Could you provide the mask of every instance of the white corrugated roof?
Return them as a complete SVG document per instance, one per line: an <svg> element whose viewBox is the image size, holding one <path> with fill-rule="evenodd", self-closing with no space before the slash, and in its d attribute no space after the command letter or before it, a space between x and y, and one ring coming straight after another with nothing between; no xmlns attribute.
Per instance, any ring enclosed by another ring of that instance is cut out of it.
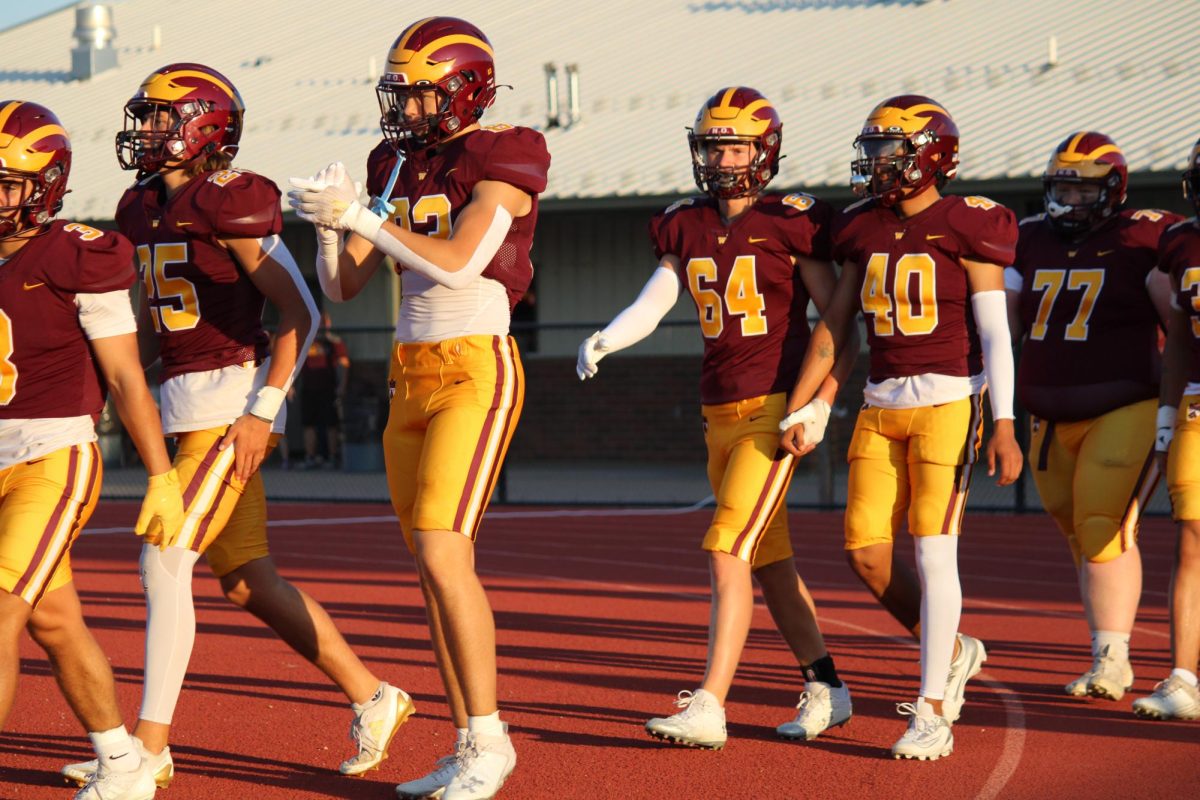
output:
<svg viewBox="0 0 1200 800"><path fill-rule="evenodd" d="M484 121L545 125L544 62L579 64L583 119L576 126L546 132L553 160L548 198L581 198L681 193L693 190L684 130L705 98L724 85L750 84L776 102L785 124L782 185L846 186L852 138L873 104L900 91L929 94L953 112L962 132L962 178L983 179L1037 175L1054 144L1073 129L1098 128L1118 140L1136 171L1177 170L1200 129L1194 114L1200 91L1195 0L1056 0L615 0L587 5L559 0L447 0L396 5L372 0L341 0L335 3L228 0L206 0L199 18L167 0L126 0L113 4L120 67L87 82L68 81L74 12L69 8L0 33L0 96L33 100L55 109L71 133L77 153L66 214L80 218L106 217L131 177L116 166L112 143L124 102L150 70L172 61L199 61L216 67L236 82L249 108L239 163L282 182L291 174L310 174L330 160L342 159L360 179L366 155L379 139L374 82L391 41L406 24L425 15L450 14L470 19L488 33L496 49L498 78L516 88L503 93ZM1046 66L1050 36L1057 37L1058 65ZM161 28L161 49L151 49L154 25Z"/></svg>

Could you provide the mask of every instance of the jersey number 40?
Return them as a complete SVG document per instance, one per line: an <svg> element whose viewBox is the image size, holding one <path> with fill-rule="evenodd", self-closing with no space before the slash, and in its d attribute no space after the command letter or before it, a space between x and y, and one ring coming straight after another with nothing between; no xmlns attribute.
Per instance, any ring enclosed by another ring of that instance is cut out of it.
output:
<svg viewBox="0 0 1200 800"><path fill-rule="evenodd" d="M936 284L936 266L932 257L924 253L904 254L897 259L891 282L888 281L889 253L873 253L867 263L860 293L860 299L864 314L871 315L874 335L882 337L894 336L897 331L904 336L928 335L934 331L939 323Z"/></svg>

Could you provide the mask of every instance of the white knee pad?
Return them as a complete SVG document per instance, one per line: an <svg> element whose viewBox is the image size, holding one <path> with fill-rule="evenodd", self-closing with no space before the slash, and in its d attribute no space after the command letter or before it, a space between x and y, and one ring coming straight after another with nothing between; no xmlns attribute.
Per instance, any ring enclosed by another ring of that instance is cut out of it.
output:
<svg viewBox="0 0 1200 800"><path fill-rule="evenodd" d="M147 601L145 664L142 705L139 718L152 722L170 724L186 672L195 639L195 617L192 593L192 571L200 554L183 548L173 547L161 552L158 547L148 544L143 547L141 559L141 578Z"/></svg>
<svg viewBox="0 0 1200 800"><path fill-rule="evenodd" d="M927 699L943 699L962 609L962 595L958 572L957 557L958 536L936 535L916 538L916 558L922 591L921 610L921 696Z"/></svg>

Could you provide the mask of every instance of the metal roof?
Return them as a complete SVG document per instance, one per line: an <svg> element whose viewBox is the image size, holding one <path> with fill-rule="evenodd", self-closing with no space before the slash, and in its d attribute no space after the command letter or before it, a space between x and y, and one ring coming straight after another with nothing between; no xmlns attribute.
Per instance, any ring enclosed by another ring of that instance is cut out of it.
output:
<svg viewBox="0 0 1200 800"><path fill-rule="evenodd" d="M693 192L684 131L705 99L723 85L750 84L774 100L785 123L780 185L846 186L853 137L873 104L890 95L908 91L930 95L951 110L962 132L962 179L1026 178L1039 174L1053 145L1073 129L1099 128L1121 143L1135 171L1179 170L1200 129L1194 116L1200 84L1194 0L1056 0L614 0L593 4L543 0L445 0L396 6L371 0L342 0L336 3L227 0L206 0L200 17L167 0L126 0L113 4L120 66L87 81L72 81L68 72L75 16L71 7L0 32L0 96L33 100L55 109L71 134L77 152L65 214L79 218L107 218L131 176L117 168L112 145L124 102L152 69L175 60L209 63L234 79L248 105L240 164L284 183L289 175L310 174L331 160L342 159L361 180L366 155L379 139L374 83L391 41L407 23L426 15L447 14L468 18L487 32L495 47L499 80L516 88L502 93L484 121L546 127L544 62L579 65L582 121L545 132L553 159L547 199L627 197ZM1057 41L1057 64L1048 64L1051 36ZM154 26L161 30L161 47L153 48Z"/></svg>

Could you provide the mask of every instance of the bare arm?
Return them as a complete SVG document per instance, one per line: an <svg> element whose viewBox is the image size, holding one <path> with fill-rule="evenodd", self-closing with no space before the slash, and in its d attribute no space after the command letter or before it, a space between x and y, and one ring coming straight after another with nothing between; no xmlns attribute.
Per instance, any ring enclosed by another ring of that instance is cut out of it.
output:
<svg viewBox="0 0 1200 800"><path fill-rule="evenodd" d="M254 284L279 312L280 320L273 342L266 385L283 393L289 388L316 332L317 315L315 305L294 263L275 237L262 240L241 238L222 241ZM273 419L266 419L247 412L235 422L221 443L221 449L235 445L235 473L240 480L247 481L266 455Z"/></svg>
<svg viewBox="0 0 1200 800"><path fill-rule="evenodd" d="M802 257L797 259L802 280L819 313L823 316L830 306L837 287L838 278L833 264ZM845 343L837 350L835 362L830 373L821 384L815 396L832 405L839 389L849 377L854 367L859 351L859 339L857 325L851 324L847 332ZM789 411L794 410L789 403Z"/></svg>
<svg viewBox="0 0 1200 800"><path fill-rule="evenodd" d="M114 405L142 460L149 475L158 475L170 471L171 465L164 441L158 409L147 386L139 356L137 337L132 333L91 340L91 345L96 361L105 380Z"/></svg>
<svg viewBox="0 0 1200 800"><path fill-rule="evenodd" d="M1161 326L1166 330L1172 315L1171 303L1173 292L1171 280L1169 275L1157 269L1153 269L1148 275L1146 283L1147 292L1158 314Z"/></svg>

